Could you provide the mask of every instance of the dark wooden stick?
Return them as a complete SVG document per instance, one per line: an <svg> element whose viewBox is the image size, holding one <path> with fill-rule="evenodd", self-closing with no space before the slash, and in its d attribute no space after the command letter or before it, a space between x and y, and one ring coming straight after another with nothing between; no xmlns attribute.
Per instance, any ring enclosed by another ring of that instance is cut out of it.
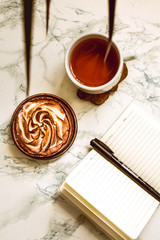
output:
<svg viewBox="0 0 160 240"><path fill-rule="evenodd" d="M112 41L113 32L114 30L114 26L115 12L116 0L109 0L109 39L107 48L104 59L104 63L107 59L107 57L109 53Z"/></svg>
<svg viewBox="0 0 160 240"><path fill-rule="evenodd" d="M23 5L24 27L25 45L25 49L26 65L27 83L27 92L26 90L27 96L29 95L30 81L30 64L31 50L31 46L32 30L33 14L33 10L34 0L23 0Z"/></svg>
<svg viewBox="0 0 160 240"><path fill-rule="evenodd" d="M50 3L51 1L50 0L46 0L46 35L48 33L49 25L49 19L50 7Z"/></svg>

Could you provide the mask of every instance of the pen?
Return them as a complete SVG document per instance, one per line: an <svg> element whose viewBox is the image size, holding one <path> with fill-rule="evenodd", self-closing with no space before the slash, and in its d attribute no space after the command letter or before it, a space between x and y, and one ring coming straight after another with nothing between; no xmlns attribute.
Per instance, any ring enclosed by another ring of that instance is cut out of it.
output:
<svg viewBox="0 0 160 240"><path fill-rule="evenodd" d="M114 152L103 142L96 138L90 141L90 145L102 156L112 164L120 170L131 179L147 192L157 200L160 202L160 193L159 193L152 187L140 177L129 168L122 162L116 157L114 156Z"/></svg>

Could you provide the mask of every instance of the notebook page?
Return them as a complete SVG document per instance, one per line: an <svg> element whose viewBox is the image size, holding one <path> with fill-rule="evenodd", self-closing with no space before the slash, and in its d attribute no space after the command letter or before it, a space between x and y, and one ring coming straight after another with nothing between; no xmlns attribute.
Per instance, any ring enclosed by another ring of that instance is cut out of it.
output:
<svg viewBox="0 0 160 240"><path fill-rule="evenodd" d="M159 192L160 192L160 125L157 121L150 117L144 112L134 104L132 103L121 115L118 119L105 134L102 139L114 152L115 156L117 157L130 168L145 181Z"/></svg>
<svg viewBox="0 0 160 240"><path fill-rule="evenodd" d="M95 208L112 222L119 228L129 236L133 238L137 238L140 233L158 205L158 202L130 179L115 167L93 150L83 159L83 160L73 171L66 179L66 183L72 188L79 194Z"/></svg>

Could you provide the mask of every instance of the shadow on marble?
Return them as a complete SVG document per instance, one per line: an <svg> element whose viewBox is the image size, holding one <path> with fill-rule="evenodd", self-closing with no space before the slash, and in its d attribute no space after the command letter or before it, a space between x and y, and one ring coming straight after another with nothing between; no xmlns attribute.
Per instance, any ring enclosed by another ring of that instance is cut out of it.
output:
<svg viewBox="0 0 160 240"><path fill-rule="evenodd" d="M97 235L99 236L101 240L112 240L109 235L104 234L104 232L102 231L89 219L77 208L73 205L71 204L65 199L61 196L59 192L57 192L56 200L57 202L56 204L60 206L57 208L61 208L64 215L69 217L70 220L70 216L72 217L72 221L74 221L74 226L76 226L75 231L77 230L78 232L78 228L82 227L86 235L86 231L90 233L91 234L93 233L94 236ZM82 232L82 229L81 230Z"/></svg>
<svg viewBox="0 0 160 240"><path fill-rule="evenodd" d="M60 85L58 90L57 91L57 95L63 98L67 101L69 102L72 99L76 99L77 97L76 93L77 89L72 83L66 73L65 72L61 81L61 85Z"/></svg>

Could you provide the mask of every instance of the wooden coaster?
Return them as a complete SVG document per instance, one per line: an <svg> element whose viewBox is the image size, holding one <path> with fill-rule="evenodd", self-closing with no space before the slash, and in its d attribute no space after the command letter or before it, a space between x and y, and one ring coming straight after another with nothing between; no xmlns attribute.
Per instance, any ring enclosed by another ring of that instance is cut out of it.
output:
<svg viewBox="0 0 160 240"><path fill-rule="evenodd" d="M121 81L125 79L128 74L128 69L126 64L124 62L123 67L123 69L121 77L118 83L110 90L106 92L99 94L91 94L81 91L83 90L78 89L77 94L77 96L81 99L92 102L93 103L96 105L100 105L106 101L109 97L110 93L111 93L117 90L118 89L118 85Z"/></svg>

